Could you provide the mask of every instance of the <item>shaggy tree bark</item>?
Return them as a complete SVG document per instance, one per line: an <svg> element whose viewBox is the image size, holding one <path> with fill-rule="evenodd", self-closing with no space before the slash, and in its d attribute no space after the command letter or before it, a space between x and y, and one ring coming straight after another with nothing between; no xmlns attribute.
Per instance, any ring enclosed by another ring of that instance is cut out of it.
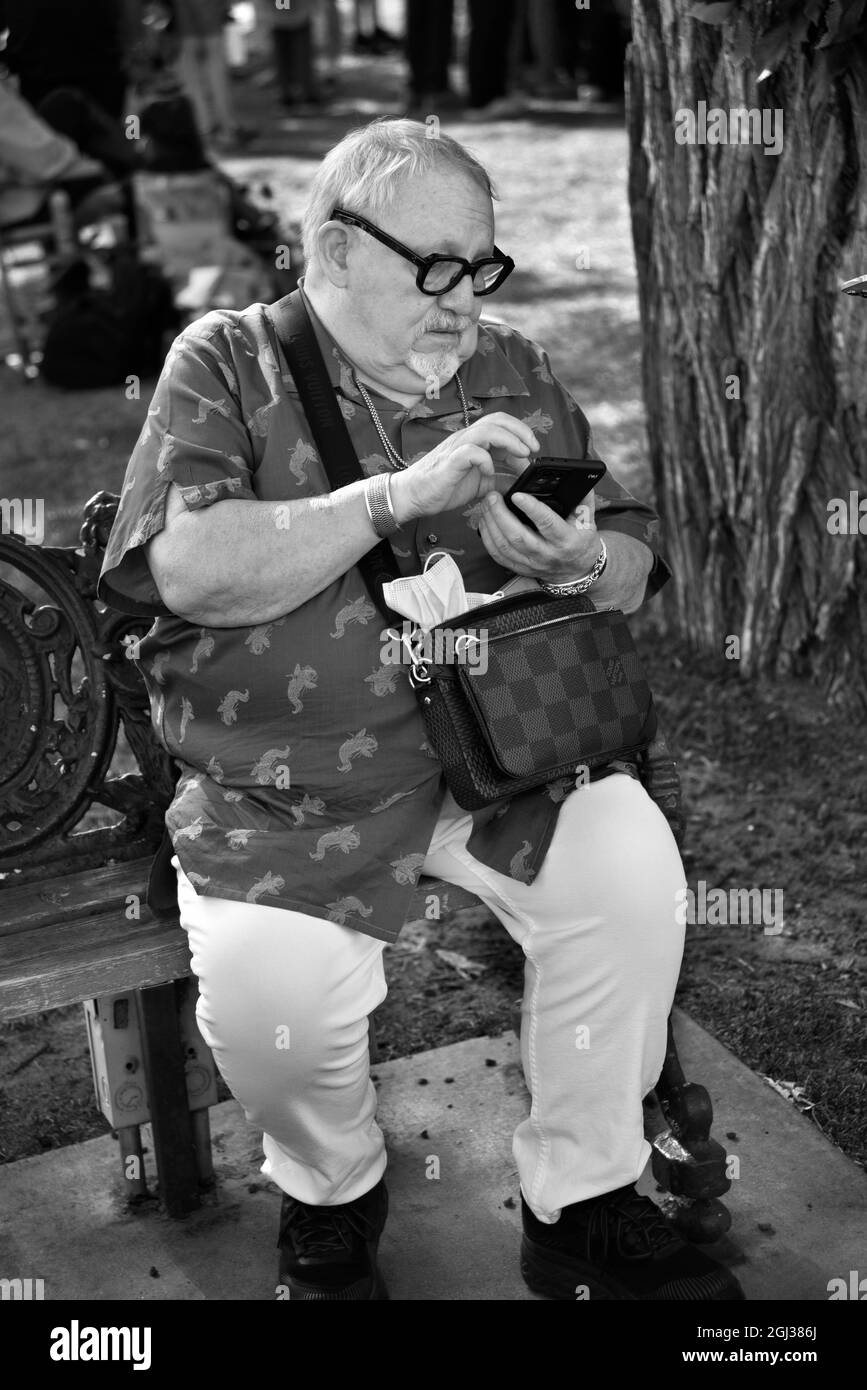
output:
<svg viewBox="0 0 867 1390"><path fill-rule="evenodd" d="M867 533L867 301L838 291L842 281L867 273L867 68L863 31L830 49L827 0L760 0L693 7L689 0L632 0L633 41L627 61L631 204L643 333L643 379L652 467L675 579L664 607L666 621L701 650L723 654L729 637L738 636L742 672L810 672L835 693L867 707L867 534L831 534L828 509L833 498L864 500L863 527ZM765 153L762 144L679 144L675 138L678 110L697 113L700 100L710 108L782 109L783 137L780 154ZM780 11L798 30L793 44ZM692 8L704 13L710 24L689 15ZM756 83L765 65L773 75Z"/></svg>

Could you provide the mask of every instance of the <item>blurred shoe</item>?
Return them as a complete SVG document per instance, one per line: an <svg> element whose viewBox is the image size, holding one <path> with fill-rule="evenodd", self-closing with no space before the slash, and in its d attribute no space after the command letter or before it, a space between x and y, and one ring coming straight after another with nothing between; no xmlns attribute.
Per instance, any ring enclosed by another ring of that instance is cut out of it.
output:
<svg viewBox="0 0 867 1390"><path fill-rule="evenodd" d="M357 34L353 44L353 51L359 55L370 54L377 56L382 56L403 49L404 40L378 27L371 34Z"/></svg>
<svg viewBox="0 0 867 1390"><path fill-rule="evenodd" d="M527 108L524 100L519 95L510 95L495 99L483 107L471 107L464 112L464 120L472 122L480 122L517 117L524 114Z"/></svg>
<svg viewBox="0 0 867 1390"><path fill-rule="evenodd" d="M452 90L448 89L438 92L422 93L416 96L412 94L404 114L406 118L418 120L424 122L428 115L442 115L446 113L454 114L463 110L465 104L463 98Z"/></svg>

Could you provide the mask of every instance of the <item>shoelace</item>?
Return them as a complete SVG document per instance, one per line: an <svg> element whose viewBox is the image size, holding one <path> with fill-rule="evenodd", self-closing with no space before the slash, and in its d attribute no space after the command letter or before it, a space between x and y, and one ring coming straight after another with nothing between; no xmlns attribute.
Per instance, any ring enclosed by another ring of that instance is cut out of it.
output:
<svg viewBox="0 0 867 1390"><path fill-rule="evenodd" d="M641 1259L651 1257L666 1245L676 1244L677 1238L654 1203L630 1190L613 1201L601 1202L589 1213L586 1231L586 1246L588 1258L596 1257L604 1262L612 1242L618 1255L630 1259ZM627 1239L637 1240L637 1248L628 1248ZM602 1250L594 1250L594 1243L598 1240Z"/></svg>
<svg viewBox="0 0 867 1390"><path fill-rule="evenodd" d="M372 1221L356 1210L312 1206L296 1201L285 1203L280 1223L279 1240L280 1244L288 1235L298 1257L309 1259L351 1251L354 1236L366 1241L372 1238L374 1227Z"/></svg>

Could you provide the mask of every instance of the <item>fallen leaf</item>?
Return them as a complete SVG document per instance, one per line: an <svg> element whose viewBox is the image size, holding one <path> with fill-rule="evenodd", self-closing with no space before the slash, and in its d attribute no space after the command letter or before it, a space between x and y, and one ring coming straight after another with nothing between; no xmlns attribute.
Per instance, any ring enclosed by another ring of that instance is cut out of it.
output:
<svg viewBox="0 0 867 1390"><path fill-rule="evenodd" d="M458 952L439 948L435 952L436 956L446 964L455 969L462 979L470 979L484 972L486 966L470 959Z"/></svg>

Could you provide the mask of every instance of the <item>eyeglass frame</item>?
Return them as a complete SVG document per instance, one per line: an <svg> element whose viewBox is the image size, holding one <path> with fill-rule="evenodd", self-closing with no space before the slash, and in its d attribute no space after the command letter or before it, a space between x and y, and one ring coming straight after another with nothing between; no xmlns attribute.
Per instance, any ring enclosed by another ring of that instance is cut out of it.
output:
<svg viewBox="0 0 867 1390"><path fill-rule="evenodd" d="M449 293L469 272L474 283L475 275L481 267L487 264L497 264L504 272L492 287L477 291L473 282L474 297L483 297L498 290L515 268L514 260L494 246L494 254L472 262L460 256L438 253L422 257L360 216L335 206L331 214L331 219L357 226L417 267L416 286L421 292L430 297L436 297ZM462 267L450 284L442 289L434 290L425 289L422 282L433 264L449 261L459 263Z"/></svg>

